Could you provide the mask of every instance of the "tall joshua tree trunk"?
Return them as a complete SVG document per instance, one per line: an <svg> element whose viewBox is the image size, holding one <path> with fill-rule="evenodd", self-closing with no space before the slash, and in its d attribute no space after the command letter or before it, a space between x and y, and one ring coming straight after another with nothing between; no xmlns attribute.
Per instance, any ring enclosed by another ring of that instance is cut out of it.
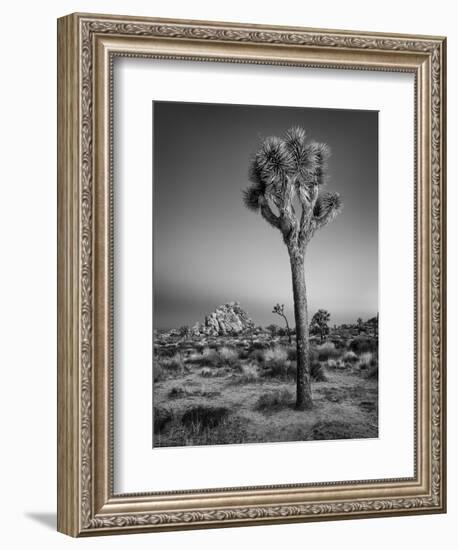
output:
<svg viewBox="0 0 458 550"><path fill-rule="evenodd" d="M289 251L290 258L294 304L294 309L296 328L297 356L297 374L296 383L297 389L296 408L300 410L310 409L313 405L310 381L310 363L308 311L304 267L304 255L296 251Z"/></svg>
<svg viewBox="0 0 458 550"><path fill-rule="evenodd" d="M320 193L318 188L325 183L325 175L329 153L328 145L307 142L305 130L297 127L289 129L284 138L273 137L265 139L251 162L249 177L252 184L244 193L244 203L250 210L261 213L262 217L273 227L281 232L290 257L296 328L297 356L297 388L296 407L301 410L309 409L313 406L310 382L309 345L307 301L304 271L304 256L307 245L317 230L331 221L341 209L341 201L338 193ZM301 212L296 212L293 201L297 198L300 204Z"/></svg>

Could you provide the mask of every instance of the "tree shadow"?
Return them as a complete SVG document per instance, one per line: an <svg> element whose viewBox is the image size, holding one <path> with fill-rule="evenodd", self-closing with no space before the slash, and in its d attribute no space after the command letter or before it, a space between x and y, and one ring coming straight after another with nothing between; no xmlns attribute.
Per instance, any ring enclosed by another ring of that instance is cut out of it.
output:
<svg viewBox="0 0 458 550"><path fill-rule="evenodd" d="M56 513L28 512L24 515L29 518L53 530L56 530L57 520Z"/></svg>

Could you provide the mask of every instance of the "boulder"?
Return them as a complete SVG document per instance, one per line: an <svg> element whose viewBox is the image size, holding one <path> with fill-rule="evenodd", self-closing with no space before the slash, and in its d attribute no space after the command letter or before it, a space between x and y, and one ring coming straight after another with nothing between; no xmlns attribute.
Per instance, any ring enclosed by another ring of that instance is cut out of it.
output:
<svg viewBox="0 0 458 550"><path fill-rule="evenodd" d="M255 325L244 309L240 306L239 302L234 301L218 306L215 311L206 316L203 324L196 324L192 329L193 333L195 326L203 334L210 336L217 336L238 335L254 329Z"/></svg>
<svg viewBox="0 0 458 550"><path fill-rule="evenodd" d="M190 330L191 336L198 336L200 335L202 331L202 327L201 323L197 322L192 326Z"/></svg>

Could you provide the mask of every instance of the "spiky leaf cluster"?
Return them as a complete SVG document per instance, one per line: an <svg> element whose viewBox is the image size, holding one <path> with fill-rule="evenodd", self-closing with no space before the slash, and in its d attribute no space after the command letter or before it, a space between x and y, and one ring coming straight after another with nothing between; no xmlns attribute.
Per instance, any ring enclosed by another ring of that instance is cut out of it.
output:
<svg viewBox="0 0 458 550"><path fill-rule="evenodd" d="M265 139L255 157L254 161L256 165L255 171L259 174L262 182L266 185L283 181L294 172L294 164L292 155L284 140L277 137L270 137Z"/></svg>
<svg viewBox="0 0 458 550"><path fill-rule="evenodd" d="M289 129L282 138L270 137L264 140L259 149L250 162L249 173L250 187L244 191L243 198L245 205L252 211L260 211L265 220L271 225L281 230L286 244L295 244L300 247L311 237L316 229L331 220L341 209L341 202L338 193L320 193L319 188L326 183L327 162L330 156L330 148L324 143L309 142L304 129L296 126ZM300 200L302 214L297 218L293 203L296 196ZM272 205L279 211L278 215L273 212Z"/></svg>
<svg viewBox="0 0 458 550"><path fill-rule="evenodd" d="M333 213L336 215L339 213L342 208L342 201L339 193L333 192L327 192L319 195L315 204L313 212L315 219L319 220L323 219Z"/></svg>
<svg viewBox="0 0 458 550"><path fill-rule="evenodd" d="M252 186L244 192L244 201L247 207L254 211L259 209L261 196L268 194L276 204L276 197L281 193L286 181L290 181L296 188L298 192L304 191L304 197L308 195L307 186L322 185L325 181L325 172L330 152L327 144L313 143L308 143L305 130L300 127L292 127L286 133L284 138L274 137L268 137L262 143L260 148L250 163L249 176Z"/></svg>
<svg viewBox="0 0 458 550"><path fill-rule="evenodd" d="M263 198L264 190L261 185L252 185L247 189L243 191L243 200L246 207L250 210L256 212L260 209L260 200Z"/></svg>
<svg viewBox="0 0 458 550"><path fill-rule="evenodd" d="M284 313L284 304L281 304L281 306L278 302L273 308L272 313L280 315L283 315Z"/></svg>

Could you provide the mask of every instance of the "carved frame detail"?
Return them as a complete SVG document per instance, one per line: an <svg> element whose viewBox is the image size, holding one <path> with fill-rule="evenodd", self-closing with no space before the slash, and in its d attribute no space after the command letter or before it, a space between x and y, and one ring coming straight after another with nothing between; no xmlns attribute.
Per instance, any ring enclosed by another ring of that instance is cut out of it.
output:
<svg viewBox="0 0 458 550"><path fill-rule="evenodd" d="M417 37L234 24L75 14L59 20L59 367L59 499L58 530L74 536L135 531L175 529L328 519L445 511L445 38ZM112 469L109 406L111 379L109 349L99 353L99 340L109 340L109 273L110 235L109 190L95 189L97 168L104 165L105 178L109 180L111 160L99 152L98 141L110 142L111 61L116 55L229 62L258 63L414 72L416 76L417 101L417 145L416 172L419 183L417 209L423 221L416 223L419 298L423 313L420 328L424 335L418 349L423 370L417 399L423 399L417 418L420 437L418 451L421 462L414 480L381 480L394 494L386 497L376 482L328 483L310 486L268 487L270 496L263 496L262 488L190 492L143 495L113 495L111 487ZM103 282L107 295L97 285L99 256L103 255ZM244 495L259 498L259 504L243 506ZM108 365L98 377L98 356ZM207 53L196 53L192 45L204 45ZM301 501L301 491L313 491L308 499ZM97 118L102 104L105 115Z"/></svg>

